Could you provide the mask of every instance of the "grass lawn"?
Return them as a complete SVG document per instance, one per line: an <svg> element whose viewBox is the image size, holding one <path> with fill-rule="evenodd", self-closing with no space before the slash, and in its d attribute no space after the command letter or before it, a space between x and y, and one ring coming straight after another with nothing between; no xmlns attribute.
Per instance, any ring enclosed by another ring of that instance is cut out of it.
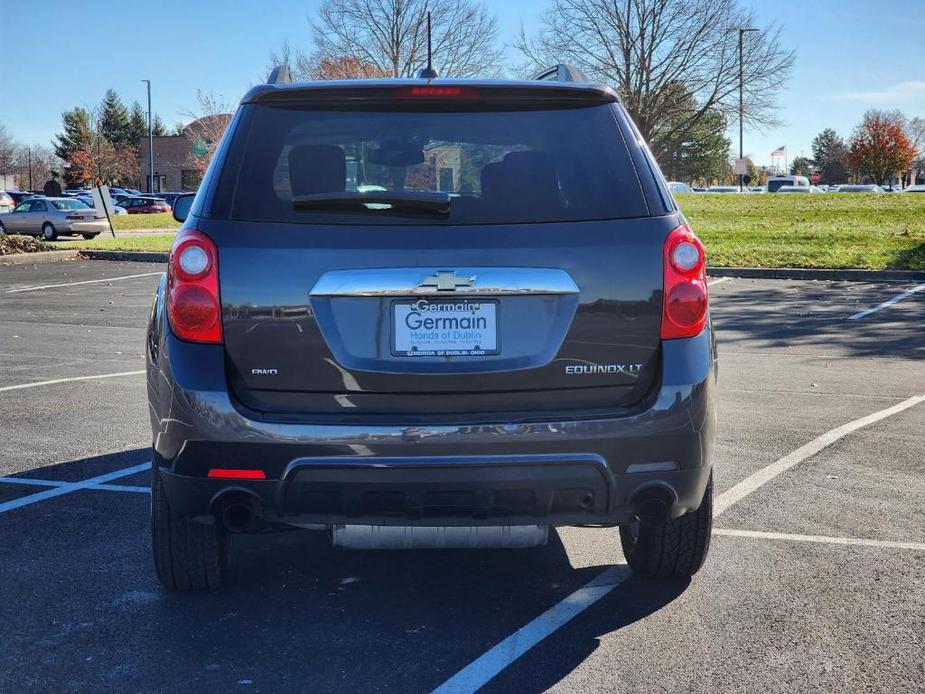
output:
<svg viewBox="0 0 925 694"><path fill-rule="evenodd" d="M720 195L680 195L678 201L690 224L707 246L709 264L723 266L894 269L925 269L925 194L892 194ZM174 234L119 238L114 239L102 235L91 241L67 241L54 244L55 248L81 247L120 250L169 250ZM118 217L118 221L149 223L157 229L156 218L165 218L169 215L133 215ZM166 226L167 219L161 219L160 224Z"/></svg>
<svg viewBox="0 0 925 694"><path fill-rule="evenodd" d="M167 229L177 229L180 225L173 217L171 213L161 213L157 214L136 214L116 215L111 218L114 229L117 233L121 230Z"/></svg>
<svg viewBox="0 0 925 694"><path fill-rule="evenodd" d="M891 269L925 269L925 195L919 194L833 194L679 195L677 199L690 224L706 245L709 264L723 266Z"/></svg>
<svg viewBox="0 0 925 694"><path fill-rule="evenodd" d="M169 251L174 238L176 234L153 234L141 236L133 236L119 237L117 230L115 239L110 235L101 235L91 240L60 241L53 244L47 244L51 250L62 250L76 248L99 249L129 251Z"/></svg>

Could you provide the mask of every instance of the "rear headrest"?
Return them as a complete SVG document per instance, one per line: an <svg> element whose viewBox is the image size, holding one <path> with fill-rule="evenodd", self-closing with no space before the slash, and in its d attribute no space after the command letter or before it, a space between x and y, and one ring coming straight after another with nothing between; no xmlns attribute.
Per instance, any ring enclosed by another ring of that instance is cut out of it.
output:
<svg viewBox="0 0 925 694"><path fill-rule="evenodd" d="M502 218L514 217L521 218L547 214L562 208L562 200L558 184L556 169L552 159L547 153L535 151L509 152L501 161L484 166L481 175L481 200L497 208L492 212Z"/></svg>
<svg viewBox="0 0 925 694"><path fill-rule="evenodd" d="M301 145L292 148L289 153L289 171L290 183L293 196L333 192L343 192L346 184L346 171L345 152L337 145Z"/></svg>
<svg viewBox="0 0 925 694"><path fill-rule="evenodd" d="M531 190L544 195L559 198L558 184L555 166L551 157L547 153L538 151L515 151L507 154L502 161L506 177L510 178L509 185L514 185L521 191Z"/></svg>
<svg viewBox="0 0 925 694"><path fill-rule="evenodd" d="M484 200L489 200L497 198L503 198L504 194L504 172L502 162L489 163L483 167L480 175L481 185L481 198Z"/></svg>

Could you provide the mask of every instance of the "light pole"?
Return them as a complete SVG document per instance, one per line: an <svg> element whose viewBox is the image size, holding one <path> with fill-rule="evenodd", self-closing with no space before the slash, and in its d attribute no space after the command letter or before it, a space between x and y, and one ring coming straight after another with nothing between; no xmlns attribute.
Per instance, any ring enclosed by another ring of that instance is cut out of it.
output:
<svg viewBox="0 0 925 694"><path fill-rule="evenodd" d="M147 87L147 109L148 131L149 168L148 193L153 193L154 179L153 144L153 128L151 108L151 83L149 79L143 79L142 82L146 83Z"/></svg>
<svg viewBox="0 0 925 694"><path fill-rule="evenodd" d="M744 61L743 54L743 37L746 32L756 32L760 30L753 28L736 28L729 31L738 31L739 78L739 160L744 159L744 150L743 146L744 132L744 78L743 65ZM742 192L743 186L743 175L738 173L739 188L739 192Z"/></svg>

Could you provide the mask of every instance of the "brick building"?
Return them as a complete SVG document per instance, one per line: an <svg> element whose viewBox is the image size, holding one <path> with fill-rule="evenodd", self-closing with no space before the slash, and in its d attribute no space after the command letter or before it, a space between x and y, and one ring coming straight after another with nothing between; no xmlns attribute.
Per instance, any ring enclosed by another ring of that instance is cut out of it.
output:
<svg viewBox="0 0 925 694"><path fill-rule="evenodd" d="M164 192L195 191L201 180L201 172L204 168L203 157L209 157L213 148L213 139L216 143L229 119L229 114L202 118L187 125L181 134L153 138L154 186L150 186L149 151L147 138L143 138L138 145L140 167L144 191L157 193Z"/></svg>

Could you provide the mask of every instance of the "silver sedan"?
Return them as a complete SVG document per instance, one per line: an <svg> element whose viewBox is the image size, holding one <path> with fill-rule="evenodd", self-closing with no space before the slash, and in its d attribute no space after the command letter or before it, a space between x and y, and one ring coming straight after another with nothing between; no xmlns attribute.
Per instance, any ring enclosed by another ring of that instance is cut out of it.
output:
<svg viewBox="0 0 925 694"><path fill-rule="evenodd" d="M43 197L25 200L8 213L0 214L0 233L23 234L39 236L48 241L55 240L60 234L81 235L88 240L109 229L105 214L97 211L79 200L72 198Z"/></svg>

